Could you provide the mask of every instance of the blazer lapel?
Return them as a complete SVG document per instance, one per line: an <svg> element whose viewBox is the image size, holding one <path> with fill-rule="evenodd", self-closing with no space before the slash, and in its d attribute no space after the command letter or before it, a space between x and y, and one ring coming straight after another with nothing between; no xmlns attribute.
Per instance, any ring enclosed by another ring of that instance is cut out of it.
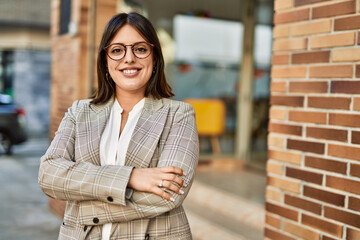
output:
<svg viewBox="0 0 360 240"><path fill-rule="evenodd" d="M109 118L111 110L114 100L112 97L106 104L100 105L91 105L92 112L88 115L89 119L87 119L88 124L87 128L91 130L89 135L89 139L87 140L88 150L91 162L96 165L101 165L100 160L100 156L99 151L100 147L101 137Z"/></svg>
<svg viewBox="0 0 360 240"><path fill-rule="evenodd" d="M162 133L169 111L169 107L167 106L164 107L162 100L157 100L150 98L146 98L144 108L140 116L136 126L129 144L127 152L125 165L132 166L140 168L149 166L151 159L158 144L159 139Z"/></svg>

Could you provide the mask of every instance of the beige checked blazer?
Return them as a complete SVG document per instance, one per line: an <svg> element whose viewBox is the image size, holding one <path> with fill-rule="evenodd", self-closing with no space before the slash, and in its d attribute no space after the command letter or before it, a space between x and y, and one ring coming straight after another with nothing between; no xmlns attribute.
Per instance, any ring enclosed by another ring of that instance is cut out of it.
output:
<svg viewBox="0 0 360 240"><path fill-rule="evenodd" d="M40 160L39 179L39 184L45 194L52 198L67 201L64 219L60 230L59 239L101 239L102 224L113 222L111 233L111 239L127 239L131 240L144 239L192 239L189 225L182 204L190 188L198 161L199 148L194 109L189 104L167 99L155 100L151 98L146 98L144 108L138 121L127 151L125 166L100 166L99 147L101 137L109 116L114 99L101 106L90 104L90 100L75 101L66 113L52 142L45 154ZM155 194L137 191L126 187L133 167L144 168L157 166L176 166L182 168L186 174L184 178L187 185L184 189L185 195L174 194L175 202L165 200Z"/></svg>

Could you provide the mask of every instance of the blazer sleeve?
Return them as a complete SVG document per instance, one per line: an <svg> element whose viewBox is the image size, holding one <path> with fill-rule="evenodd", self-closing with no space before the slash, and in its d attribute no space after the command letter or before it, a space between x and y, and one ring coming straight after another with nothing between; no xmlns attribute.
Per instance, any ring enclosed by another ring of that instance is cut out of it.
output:
<svg viewBox="0 0 360 240"><path fill-rule="evenodd" d="M142 218L152 218L162 214L180 206L188 193L190 189L194 176L196 167L198 163L199 151L198 136L196 126L194 108L189 104L183 103L176 112L173 122L163 149L157 166L176 166L182 168L186 174L184 178L186 185L183 189L185 193L182 195L172 193L176 202L171 202L151 193L135 191L134 189L131 199L127 200L125 205L119 205L98 201L86 201L80 202L79 219L81 224L94 225L93 218L95 217L99 220L97 224L102 224L112 222L124 222Z"/></svg>
<svg viewBox="0 0 360 240"><path fill-rule="evenodd" d="M41 157L39 170L38 181L40 187L45 194L52 198L63 200L80 200L78 201L91 200L108 201L108 196L112 196L112 201L117 204L125 205L126 193L128 181L133 168L128 166L98 166L80 159L75 159L75 147L76 117L79 113L84 110L84 106L80 107L77 100L69 109L62 120L56 133L54 138L44 156Z"/></svg>

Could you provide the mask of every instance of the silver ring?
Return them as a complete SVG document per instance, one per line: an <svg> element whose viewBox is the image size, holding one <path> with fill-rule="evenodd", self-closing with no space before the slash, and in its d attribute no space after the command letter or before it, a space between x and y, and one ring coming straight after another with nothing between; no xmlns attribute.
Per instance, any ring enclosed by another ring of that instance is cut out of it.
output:
<svg viewBox="0 0 360 240"><path fill-rule="evenodd" d="M163 187L163 181L165 180L161 180L160 184L158 185L160 188Z"/></svg>

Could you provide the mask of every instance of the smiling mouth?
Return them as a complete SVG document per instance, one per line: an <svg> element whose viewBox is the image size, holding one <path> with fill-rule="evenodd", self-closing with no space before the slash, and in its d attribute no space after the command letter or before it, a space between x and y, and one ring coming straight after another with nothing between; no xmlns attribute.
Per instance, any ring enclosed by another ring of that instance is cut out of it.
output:
<svg viewBox="0 0 360 240"><path fill-rule="evenodd" d="M124 73L127 74L133 74L141 70L142 69L126 69L121 71Z"/></svg>

